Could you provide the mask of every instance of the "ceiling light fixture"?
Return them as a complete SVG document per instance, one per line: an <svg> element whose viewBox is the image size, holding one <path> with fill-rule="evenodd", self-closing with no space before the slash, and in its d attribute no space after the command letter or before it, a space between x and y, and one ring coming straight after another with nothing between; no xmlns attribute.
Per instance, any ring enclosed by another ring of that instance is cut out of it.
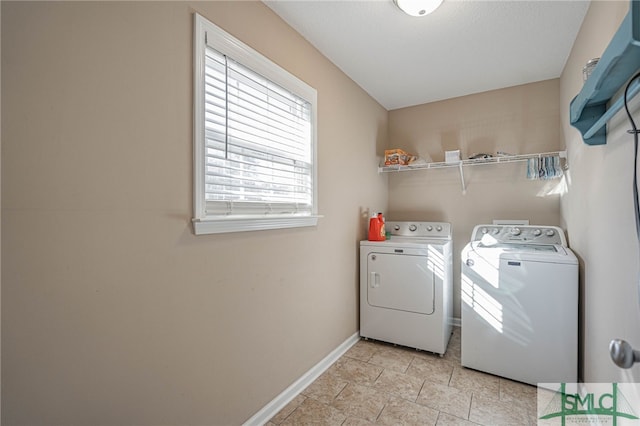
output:
<svg viewBox="0 0 640 426"><path fill-rule="evenodd" d="M393 0L398 7L400 9L408 15L420 17L421 16L426 16L434 11L442 4L443 0Z"/></svg>

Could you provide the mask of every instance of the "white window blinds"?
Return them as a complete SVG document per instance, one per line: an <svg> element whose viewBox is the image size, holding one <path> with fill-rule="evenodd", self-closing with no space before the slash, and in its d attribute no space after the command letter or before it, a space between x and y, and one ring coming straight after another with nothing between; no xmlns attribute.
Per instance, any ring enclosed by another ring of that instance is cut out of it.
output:
<svg viewBox="0 0 640 426"><path fill-rule="evenodd" d="M285 89L214 49L206 45L204 67L204 133L205 145L204 184L205 212L207 216L246 215L311 215L313 211L313 180L311 110L310 102Z"/></svg>

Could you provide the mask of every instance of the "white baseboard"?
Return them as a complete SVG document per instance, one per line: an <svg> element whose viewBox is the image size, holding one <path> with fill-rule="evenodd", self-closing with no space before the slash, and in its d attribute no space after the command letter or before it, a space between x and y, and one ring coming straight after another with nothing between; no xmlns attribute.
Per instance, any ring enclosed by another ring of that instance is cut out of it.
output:
<svg viewBox="0 0 640 426"><path fill-rule="evenodd" d="M275 398L248 420L242 426L256 426L265 424L292 400L314 381L355 344L360 340L359 333L356 332L335 349Z"/></svg>

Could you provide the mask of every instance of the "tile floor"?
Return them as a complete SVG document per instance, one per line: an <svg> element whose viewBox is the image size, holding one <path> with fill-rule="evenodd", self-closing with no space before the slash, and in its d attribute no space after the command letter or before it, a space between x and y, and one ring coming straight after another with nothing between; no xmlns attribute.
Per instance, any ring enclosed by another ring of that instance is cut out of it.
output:
<svg viewBox="0 0 640 426"><path fill-rule="evenodd" d="M520 383L461 367L460 360L460 328L455 329L444 357L422 351L369 340L361 340L356 344L315 381L268 422L267 426L282 425L368 425L372 424L393 425L502 425L515 426L536 424L536 387Z"/></svg>

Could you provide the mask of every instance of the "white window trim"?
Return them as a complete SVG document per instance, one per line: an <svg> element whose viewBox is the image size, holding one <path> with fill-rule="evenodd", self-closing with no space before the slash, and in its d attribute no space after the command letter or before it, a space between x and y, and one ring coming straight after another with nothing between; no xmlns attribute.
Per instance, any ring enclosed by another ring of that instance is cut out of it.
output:
<svg viewBox="0 0 640 426"><path fill-rule="evenodd" d="M230 35L197 13L194 16L194 198L194 216L193 221L195 235L261 230L316 226L319 217L317 203L318 198L317 189L317 91L245 44ZM204 75L205 35L208 36L207 44L222 53L231 57L274 82L300 95L312 103L311 123L312 127L312 153L313 203L311 215L301 216L292 215L274 216L259 216L242 217L238 216L220 217L207 216L205 212L204 187L204 163L205 147L204 124Z"/></svg>

